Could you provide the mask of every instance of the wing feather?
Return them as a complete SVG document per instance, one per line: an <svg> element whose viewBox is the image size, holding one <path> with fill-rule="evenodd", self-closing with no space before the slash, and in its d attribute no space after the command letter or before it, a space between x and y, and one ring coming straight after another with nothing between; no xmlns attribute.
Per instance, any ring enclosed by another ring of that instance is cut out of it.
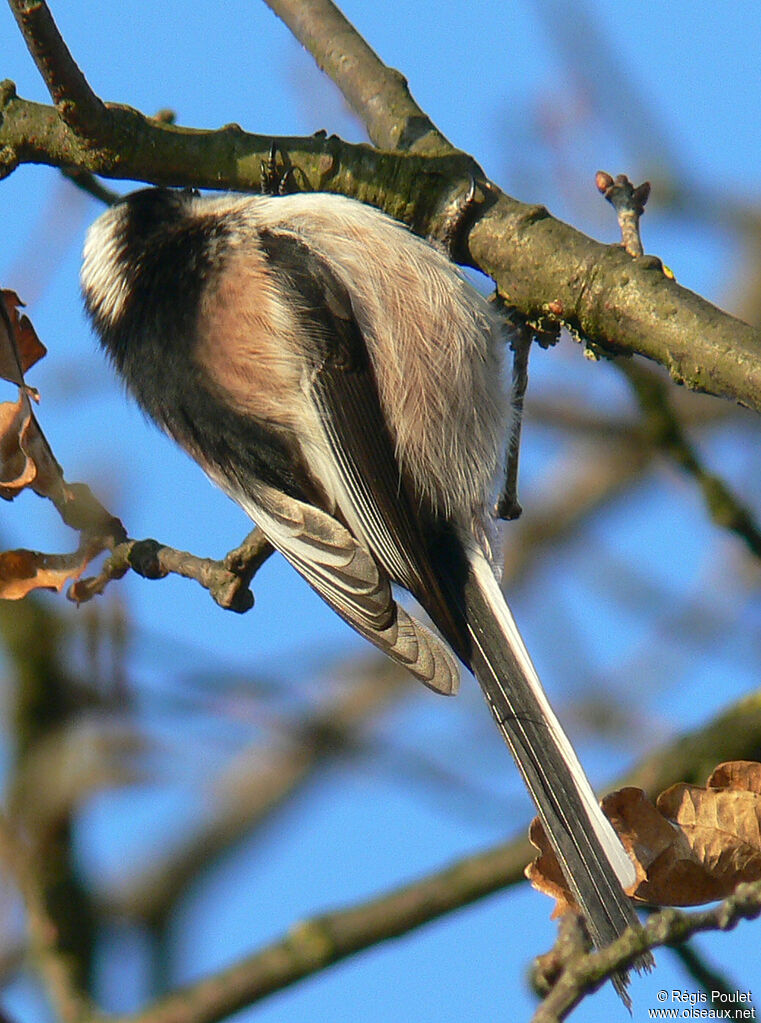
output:
<svg viewBox="0 0 761 1023"><path fill-rule="evenodd" d="M328 513L271 488L261 488L255 505L249 497L238 498L272 543L293 565L326 602L353 628L434 691L449 695L457 691L460 673L458 664L445 644L394 600L389 575L372 555L344 526Z"/></svg>

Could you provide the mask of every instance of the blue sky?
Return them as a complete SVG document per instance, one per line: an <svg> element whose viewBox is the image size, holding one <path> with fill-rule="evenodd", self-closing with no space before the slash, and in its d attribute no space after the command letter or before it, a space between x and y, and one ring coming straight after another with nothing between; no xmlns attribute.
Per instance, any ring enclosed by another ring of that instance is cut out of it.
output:
<svg viewBox="0 0 761 1023"><path fill-rule="evenodd" d="M761 187L759 130L761 9L757 3L612 2L602 5L545 2L373 4L352 0L342 8L384 60L406 73L415 98L451 140L474 155L498 184L522 200L543 202L556 214L604 241L616 240L614 217L593 188L597 169L658 181L667 167L685 196L686 209L660 208L657 186L643 225L647 250L658 253L686 286L731 309L744 268L744 252L712 214L729 204L757 204ZM692 485L661 465L626 503L612 505L562 551L562 573L547 555L512 600L527 641L561 711L603 684L624 704L636 693L635 725L618 741L594 744L571 717L591 774L600 783L656 743L704 719L757 682L759 599L733 583L738 550L709 524ZM187 980L243 955L308 914L375 894L511 834L528 820L528 804L471 685L456 703L415 692L378 727L381 746L414 750L458 769L493 801L483 808L426 787L366 755L323 774L252 843L240 846L186 901L176 920L175 976ZM247 531L247 520L127 402L97 351L81 314L77 282L82 236L99 208L46 168L23 168L0 184L3 225L0 284L17 289L50 353L29 379L42 391L41 422L69 479L86 479L135 536L152 536L195 553L221 555ZM324 129L355 141L364 137L337 93L263 4L81 2L52 8L73 53L100 96L152 113L169 106L182 124L211 128L233 120L254 132L292 135ZM522 979L531 955L551 945L553 928L542 896L525 890L492 899L316 977L242 1015L250 1020L528 1020L532 1003ZM199 588L175 578L156 584L128 578L119 588L138 633L128 662L134 689L149 706L171 678L264 676L289 687L305 674L332 678L338 657L364 648L279 560L273 559L256 580L257 608L243 619L217 610ZM160 735L177 757L162 785L99 798L85 811L81 839L82 866L91 877L111 876L155 847L167 819L180 821L194 807L205 767L174 735ZM627 407L626 389L609 366L591 366L569 342L533 357L532 392L583 395L603 409ZM636 565L675 609L706 599L723 626L710 645L679 644L662 605L618 607L610 580L621 564ZM7 544L65 550L72 538L45 504L29 495L3 511ZM758 500L753 453L730 427L705 439L704 452L750 500ZM523 503L528 508L550 485L564 446L556 434L537 428L525 439ZM48 100L8 10L0 11L0 76L12 78L24 98ZM103 987L110 1007L125 1008L125 973L140 974L139 937L121 930L102 948ZM747 985L758 973L746 950L753 944L748 927L711 944L713 954ZM657 975L634 983L635 1021L655 1004L655 990L689 984L663 953ZM580 1022L618 1018L614 994L603 990L573 1015ZM190 725L199 749L213 760L225 726L206 721ZM16 986L7 1005L30 1020L29 995ZM584 15L606 43L604 61L590 30L577 28ZM312 681L304 699L320 698Z"/></svg>

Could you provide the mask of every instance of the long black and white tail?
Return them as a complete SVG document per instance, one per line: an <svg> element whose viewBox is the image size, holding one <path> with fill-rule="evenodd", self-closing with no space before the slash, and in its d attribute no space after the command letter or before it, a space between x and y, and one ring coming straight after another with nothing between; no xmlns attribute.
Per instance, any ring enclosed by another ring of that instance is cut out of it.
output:
<svg viewBox="0 0 761 1023"><path fill-rule="evenodd" d="M470 667L479 682L499 728L512 753L536 805L546 833L576 901L583 912L595 945L603 948L621 935L628 926L639 923L624 889L635 882L635 870L622 845L600 807L574 751L550 705L492 569L484 555L477 551L470 553L466 571L457 573L460 581L444 583L464 614L468 637ZM626 975L614 978L614 984L627 1005ZM650 968L653 957L645 956L637 968Z"/></svg>

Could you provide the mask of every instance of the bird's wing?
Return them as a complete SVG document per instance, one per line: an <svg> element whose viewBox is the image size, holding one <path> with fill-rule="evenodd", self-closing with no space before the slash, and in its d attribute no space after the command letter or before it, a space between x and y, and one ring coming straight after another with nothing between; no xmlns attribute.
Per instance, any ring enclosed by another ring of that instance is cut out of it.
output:
<svg viewBox="0 0 761 1023"><path fill-rule="evenodd" d="M408 669L415 677L434 690L448 695L456 692L459 682L459 667L446 645L395 601L388 575L371 554L336 518L318 508L271 488L258 488L255 505L247 501L246 508L274 544L333 609L352 627L390 657Z"/></svg>
<svg viewBox="0 0 761 1023"><path fill-rule="evenodd" d="M321 440L306 458L320 485L335 503L336 517L287 497L279 509L270 502L262 510L276 521L261 524L264 530L280 530L274 542L318 591L352 626L375 642L371 633L389 627L391 613L406 645L414 640L432 651L434 642L439 648L434 659L443 673L440 679L422 679L435 688L453 691L460 671L447 648L394 603L388 579L399 583L419 598L424 595L438 626L446 612L438 609L438 587L431 568L427 545L394 454L393 442L382 412L370 357L348 293L328 263L294 235L263 231L259 240L268 262L268 272L278 279L278 291L288 296L290 311L297 321L299 334L310 338L304 354L307 361L303 385L310 401ZM377 645L388 646L388 638Z"/></svg>

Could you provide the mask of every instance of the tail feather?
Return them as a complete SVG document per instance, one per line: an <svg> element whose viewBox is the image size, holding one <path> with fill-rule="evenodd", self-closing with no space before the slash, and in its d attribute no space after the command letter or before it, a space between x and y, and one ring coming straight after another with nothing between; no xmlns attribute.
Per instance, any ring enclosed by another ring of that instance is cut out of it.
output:
<svg viewBox="0 0 761 1023"><path fill-rule="evenodd" d="M582 768L549 703L489 563L481 552L470 553L467 564L454 572L438 571L440 582L463 613L467 636L460 639L460 649L466 648L469 665L478 680L500 730L513 755L535 803L550 842L575 899L587 921L593 941L599 948L608 945L639 920L623 888L635 883L635 870L613 828L602 812ZM623 974L613 981L624 1002L629 1003L625 988L629 975ZM636 965L638 969L652 966L652 956L646 955Z"/></svg>

